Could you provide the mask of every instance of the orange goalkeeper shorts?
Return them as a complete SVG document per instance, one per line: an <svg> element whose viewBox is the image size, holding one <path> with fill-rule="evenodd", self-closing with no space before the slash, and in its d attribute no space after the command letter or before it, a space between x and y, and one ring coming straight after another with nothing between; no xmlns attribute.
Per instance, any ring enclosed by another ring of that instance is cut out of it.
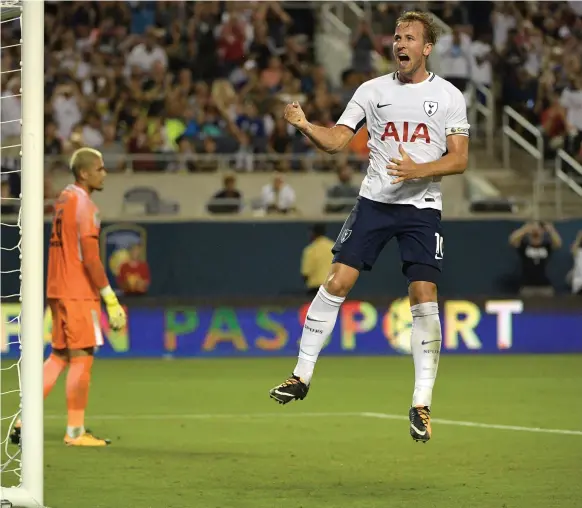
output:
<svg viewBox="0 0 582 508"><path fill-rule="evenodd" d="M103 345L103 336L101 331L100 322L101 307L99 301L77 300L49 299L49 304L52 316L52 349L82 349L95 347Z"/></svg>

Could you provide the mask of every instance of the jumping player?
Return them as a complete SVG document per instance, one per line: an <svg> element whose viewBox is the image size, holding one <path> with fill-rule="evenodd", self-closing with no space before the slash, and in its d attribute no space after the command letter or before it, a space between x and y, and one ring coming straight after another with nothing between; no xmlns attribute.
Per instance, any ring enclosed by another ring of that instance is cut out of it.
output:
<svg viewBox="0 0 582 508"><path fill-rule="evenodd" d="M91 148L80 148L72 156L69 164L75 178L75 184L67 186L60 195L56 203L50 240L47 285L47 297L52 316L52 351L44 366L44 398L50 393L60 375L68 368L66 384L66 394L68 410L68 422L64 443L69 446L101 447L110 444L109 440L97 438L85 429L85 410L87 406L95 347L104 344L100 326L100 296L104 300L112 329L122 329L126 324L126 315L109 283L99 256L99 239L100 224L97 207L90 198L91 192L102 190L106 172L101 153ZM12 441L18 443L20 439L20 427L17 423L12 433Z"/></svg>
<svg viewBox="0 0 582 508"><path fill-rule="evenodd" d="M270 397L283 404L307 395L318 356L326 339L332 331L341 305L363 270L371 270L378 256L388 241L396 237L401 255L403 273L408 281L408 290L413 322L411 343L415 372L415 384L409 416L411 437L416 441L427 442L431 437L430 410L442 342L437 300L437 285L443 262L443 233L441 223L442 200L440 182L443 176L463 173L468 161L469 127L464 96L450 83L426 70L426 62L437 40L438 32L431 16L420 12L407 12L397 20L393 48L398 71L364 83L358 88L335 126L331 128L316 126L308 122L298 103L287 105L284 118L324 151L332 154L341 151L365 123L369 134L370 162L359 196L333 247L334 259L328 276L309 308L303 330L297 364L290 378L270 390Z"/></svg>

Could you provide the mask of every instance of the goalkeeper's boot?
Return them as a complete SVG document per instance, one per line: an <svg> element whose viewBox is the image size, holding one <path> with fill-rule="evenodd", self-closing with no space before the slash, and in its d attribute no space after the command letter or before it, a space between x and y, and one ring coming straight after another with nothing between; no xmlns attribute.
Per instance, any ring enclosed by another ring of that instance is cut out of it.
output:
<svg viewBox="0 0 582 508"><path fill-rule="evenodd" d="M76 438L72 438L65 434L64 442L67 446L78 447L103 447L107 446L112 442L108 439L103 439L96 437L87 431L80 436Z"/></svg>
<svg viewBox="0 0 582 508"><path fill-rule="evenodd" d="M9 437L12 444L19 445L21 444L21 423L19 419L14 425Z"/></svg>
<svg viewBox="0 0 582 508"><path fill-rule="evenodd" d="M430 409L426 406L418 406L414 407L411 407L409 412L410 428L410 434L414 441L426 443L431 437L432 432L430 420Z"/></svg>
<svg viewBox="0 0 582 508"><path fill-rule="evenodd" d="M281 404L286 404L293 400L303 400L306 396L310 386L306 384L297 376L293 375L279 385L270 390L270 397Z"/></svg>

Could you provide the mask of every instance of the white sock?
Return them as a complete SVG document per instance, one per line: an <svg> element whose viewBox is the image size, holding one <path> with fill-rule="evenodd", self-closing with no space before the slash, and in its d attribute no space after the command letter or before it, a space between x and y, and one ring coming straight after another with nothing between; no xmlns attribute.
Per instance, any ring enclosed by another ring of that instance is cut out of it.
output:
<svg viewBox="0 0 582 508"><path fill-rule="evenodd" d="M79 437L85 433L85 428L83 427L73 427L67 426L67 430L66 432L69 437L74 439Z"/></svg>
<svg viewBox="0 0 582 508"><path fill-rule="evenodd" d="M300 344L300 350L298 356L298 361L293 374L301 378L304 383L309 384L313 375L314 369L320 352L327 338L331 333L335 325L340 307L346 297L331 296L322 285L310 306L307 313Z"/></svg>
<svg viewBox="0 0 582 508"><path fill-rule="evenodd" d="M413 356L415 372L415 383L412 406L431 406L432 393L436 378L442 341L441 329L438 311L438 302L429 302L411 306L411 310L413 318L411 341L411 347Z"/></svg>

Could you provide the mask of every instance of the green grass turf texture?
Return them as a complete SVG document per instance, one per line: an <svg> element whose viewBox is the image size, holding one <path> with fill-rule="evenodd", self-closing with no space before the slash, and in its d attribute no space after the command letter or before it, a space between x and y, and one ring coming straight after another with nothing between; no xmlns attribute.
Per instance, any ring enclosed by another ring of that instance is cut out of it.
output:
<svg viewBox="0 0 582 508"><path fill-rule="evenodd" d="M295 359L96 360L87 424L98 435L110 437L114 442L108 449L71 449L61 444L66 424L63 378L48 399L45 408L45 503L52 508L199 508L384 508L388 507L457 508L541 508L582 506L582 435L562 435L433 424L433 439L426 445L411 441L406 421L353 416L300 417L302 412L378 412L407 416L413 384L413 370L411 357L321 357L308 398L282 407L268 398L268 389L284 379L293 367ZM444 356L441 362L433 403L433 417L496 424L576 430L582 429L582 406L581 402L582 356ZM178 414L238 414L250 416L196 419L179 418ZM3 402L3 416L7 415L13 400L8 395ZM135 415L159 415L159 419L137 419ZM15 381L4 376L3 392ZM104 419L102 415L120 415L118 419ZM10 482L10 475L3 476L3 486Z"/></svg>

